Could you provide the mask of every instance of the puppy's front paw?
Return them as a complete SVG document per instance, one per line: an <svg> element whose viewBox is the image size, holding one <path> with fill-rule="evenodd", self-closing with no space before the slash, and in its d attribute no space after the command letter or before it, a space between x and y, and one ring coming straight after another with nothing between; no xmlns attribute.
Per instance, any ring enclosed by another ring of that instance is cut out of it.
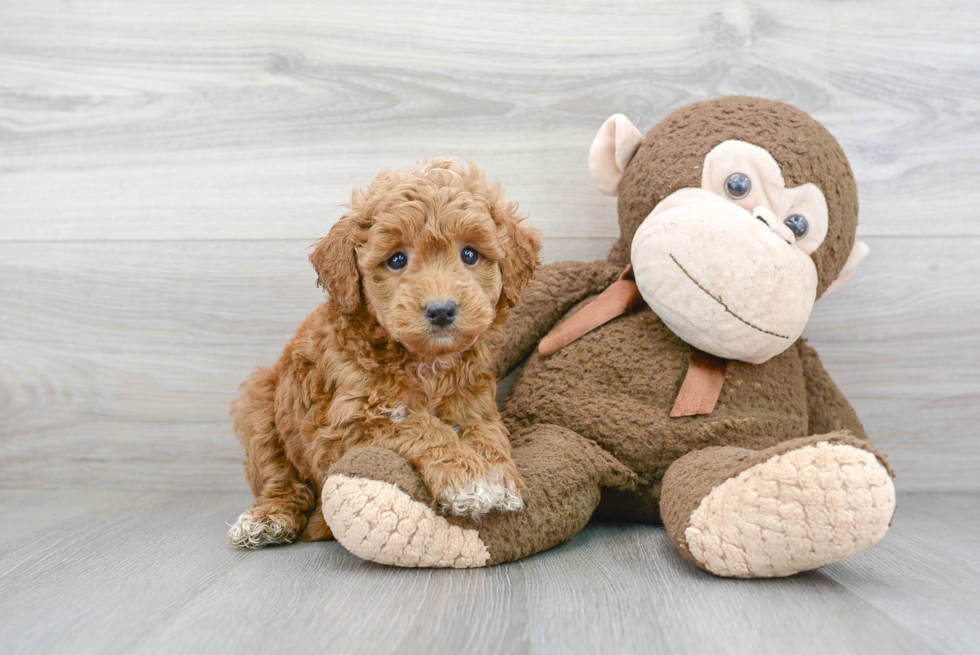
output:
<svg viewBox="0 0 980 655"><path fill-rule="evenodd" d="M474 520L492 511L503 513L518 511L524 508L523 500L514 483L506 484L495 482L491 483L484 480L473 480L468 483L459 487L448 486L439 493L437 498L440 509L445 514L468 517Z"/></svg>

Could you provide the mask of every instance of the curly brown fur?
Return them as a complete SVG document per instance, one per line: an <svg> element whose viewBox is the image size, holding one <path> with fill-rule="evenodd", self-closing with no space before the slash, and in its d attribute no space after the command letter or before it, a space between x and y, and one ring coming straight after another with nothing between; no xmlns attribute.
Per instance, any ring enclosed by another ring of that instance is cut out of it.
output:
<svg viewBox="0 0 980 655"><path fill-rule="evenodd" d="M330 528L315 514L306 531L308 516L315 511L320 488L332 464L350 449L375 445L398 452L417 468L443 512L473 517L487 512L519 510L524 485L511 459L511 444L495 404L496 381L491 370L505 320L521 296L539 262L540 234L522 225L515 209L475 166L447 158L417 163L409 172L381 172L366 189L355 189L347 214L316 244L310 259L329 298L301 326L275 366L258 370L242 384L242 394L233 404L234 429L246 452L246 476L256 498L256 507L243 514L228 536L239 548L329 538ZM451 323L441 326L425 315L427 306L451 301L458 307ZM477 262L463 262L460 251L468 246L480 254ZM407 256L405 268L395 269L388 263L396 252Z"/></svg>

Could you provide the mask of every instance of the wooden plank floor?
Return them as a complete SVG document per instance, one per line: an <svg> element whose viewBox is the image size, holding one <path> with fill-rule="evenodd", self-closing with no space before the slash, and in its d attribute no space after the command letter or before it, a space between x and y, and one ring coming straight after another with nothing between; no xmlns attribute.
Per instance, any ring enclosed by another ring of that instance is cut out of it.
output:
<svg viewBox="0 0 980 655"><path fill-rule="evenodd" d="M662 528L631 524L593 524L566 545L514 564L474 571L392 569L360 561L336 543L300 544L254 552L237 552L225 542L226 523L251 502L247 494L222 492L6 491L0 494L0 653L178 653L183 652L482 653L978 653L980 626L980 494L903 494L893 527L882 543L844 562L785 580L722 580L692 568L674 551Z"/></svg>
<svg viewBox="0 0 980 655"><path fill-rule="evenodd" d="M0 653L330 652L405 653L967 653L980 648L980 491L980 220L980 15L975 0L784 0L541 0L425 0L162 0L150 3L121 0L0 0L0 583ZM585 166L590 140L606 116L624 112L644 131L681 105L733 93L775 98L807 110L833 132L849 155L862 196L859 234L873 253L846 288L818 304L805 333L899 474L900 508L892 531L879 546L825 570L778 581L724 581L692 569L673 550L661 528L596 524L561 548L512 565L477 571L393 570L361 562L332 542L240 554L225 544L225 524L251 503L226 409L239 383L255 365L270 363L321 297L306 258L310 244L338 218L353 186L366 184L381 167L403 168L420 158L451 154L476 160L545 234L545 260L603 258L617 234L616 201L597 192Z"/></svg>

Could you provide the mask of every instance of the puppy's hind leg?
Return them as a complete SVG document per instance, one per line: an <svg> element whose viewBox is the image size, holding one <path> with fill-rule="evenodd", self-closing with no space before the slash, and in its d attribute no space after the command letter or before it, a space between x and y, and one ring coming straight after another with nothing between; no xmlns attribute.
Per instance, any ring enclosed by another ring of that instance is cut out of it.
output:
<svg viewBox="0 0 980 655"><path fill-rule="evenodd" d="M290 543L297 539L306 525L308 512L316 503L316 494L311 485L302 478L287 456L281 437L276 428L274 413L276 374L270 369L259 369L242 386L242 395L231 405L235 431L246 453L246 476L257 502L253 508L241 514L228 533L229 540L235 548L254 549L270 545Z"/></svg>
<svg viewBox="0 0 980 655"><path fill-rule="evenodd" d="M328 540L333 538L332 532L326 522L322 513L322 507L319 502L316 508L309 518L306 527L300 535L298 540L306 542Z"/></svg>
<svg viewBox="0 0 980 655"><path fill-rule="evenodd" d="M322 535L315 531L305 534L304 529L307 525L307 512L314 503L312 490L306 483L294 483L284 491L278 483L266 487L262 495L258 497L255 507L242 513L231 527L228 533L229 542L238 549L256 549L271 545L289 544L295 541L304 533L304 540L318 540L329 538L329 534Z"/></svg>

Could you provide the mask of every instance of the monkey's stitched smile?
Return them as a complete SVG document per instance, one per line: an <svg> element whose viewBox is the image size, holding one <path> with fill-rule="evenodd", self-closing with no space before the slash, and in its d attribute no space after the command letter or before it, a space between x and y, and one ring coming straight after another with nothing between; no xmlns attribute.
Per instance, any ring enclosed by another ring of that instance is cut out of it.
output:
<svg viewBox="0 0 980 655"><path fill-rule="evenodd" d="M671 259L684 274L702 291L712 299L722 306L727 313L746 325L760 332L783 339L789 339L789 337L759 327L747 321L733 312L722 300L711 293L692 276L677 260L672 254L668 253Z"/></svg>

